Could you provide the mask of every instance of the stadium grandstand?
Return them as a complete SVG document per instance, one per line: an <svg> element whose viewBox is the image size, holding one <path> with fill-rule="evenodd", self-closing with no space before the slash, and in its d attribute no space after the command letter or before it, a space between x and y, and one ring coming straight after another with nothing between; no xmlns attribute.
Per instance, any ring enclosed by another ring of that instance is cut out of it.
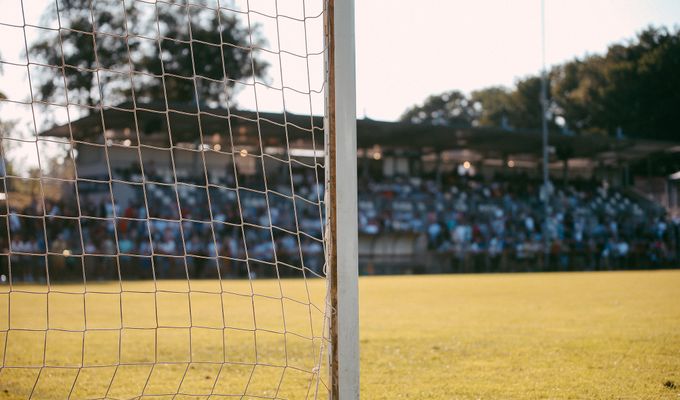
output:
<svg viewBox="0 0 680 400"><path fill-rule="evenodd" d="M84 261L90 277L116 280L115 255L121 253L121 272L127 280L151 278L150 257L154 257L160 278L180 277L185 273L180 258L186 253L191 276L197 278L217 277L217 270L205 267L208 258L220 258L220 276L246 277L244 248L257 260L273 260L275 251L280 261L296 265L303 256L305 265L320 273L323 266L322 224L318 210L324 196L323 179L323 119L289 114L269 114L237 110L197 108L190 105L174 105L168 113L165 104L123 104L44 131L41 137L56 141L68 139L75 147L65 162L72 163L79 180L55 179L43 205L35 194L8 177L12 213L1 213L14 233L11 243L0 243L21 253L24 281L43 280L45 257L29 255L46 251L42 232L46 232L52 277L68 280L80 274L81 264L67 256L71 254L95 254ZM659 176L655 171L677 167L680 144L598 136L551 135L550 193L541 192L541 137L535 132L358 120L360 271L365 274L627 269L672 267L680 257L677 173ZM308 232L299 242L292 236L297 222ZM276 232L274 242L261 238L269 235L267 209ZM249 274L267 276L267 266L254 267ZM7 268L7 260L1 260L2 272Z"/></svg>

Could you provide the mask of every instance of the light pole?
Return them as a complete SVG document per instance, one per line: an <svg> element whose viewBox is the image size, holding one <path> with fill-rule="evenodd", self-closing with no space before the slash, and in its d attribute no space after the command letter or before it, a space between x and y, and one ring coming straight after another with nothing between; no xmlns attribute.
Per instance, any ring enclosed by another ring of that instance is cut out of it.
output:
<svg viewBox="0 0 680 400"><path fill-rule="evenodd" d="M542 140L543 162L542 166L543 180L543 187L540 193L542 197L544 210L543 232L544 246L544 268L549 268L550 242L548 235L548 219L550 211L550 206L549 202L550 198L549 165L548 132L547 116L548 108L548 103L547 92L548 88L545 55L545 0L541 0L541 56L542 60L540 101L541 105Z"/></svg>

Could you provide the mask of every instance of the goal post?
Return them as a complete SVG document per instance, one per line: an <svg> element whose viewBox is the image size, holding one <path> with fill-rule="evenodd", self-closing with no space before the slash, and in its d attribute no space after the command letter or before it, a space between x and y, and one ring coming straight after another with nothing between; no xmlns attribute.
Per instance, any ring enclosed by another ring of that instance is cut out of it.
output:
<svg viewBox="0 0 680 400"><path fill-rule="evenodd" d="M358 400L359 394L357 161L354 21L354 0L7 0L0 21L0 149L0 385L7 399L135 399L234 398Z"/></svg>
<svg viewBox="0 0 680 400"><path fill-rule="evenodd" d="M333 311L331 325L332 360L331 371L331 390L333 398L346 399L359 399L358 259L357 192L356 92L354 21L354 0L330 0L328 11L329 48L328 53L328 141L329 147L328 175L330 200L329 205L330 231L330 280Z"/></svg>

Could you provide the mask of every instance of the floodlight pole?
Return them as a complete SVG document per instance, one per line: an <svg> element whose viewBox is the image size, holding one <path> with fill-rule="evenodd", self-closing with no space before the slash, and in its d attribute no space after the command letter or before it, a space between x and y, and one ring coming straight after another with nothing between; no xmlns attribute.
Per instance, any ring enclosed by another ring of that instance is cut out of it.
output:
<svg viewBox="0 0 680 400"><path fill-rule="evenodd" d="M541 92L540 96L541 110L542 136L543 164L542 162L543 184L542 196L544 211L543 233L544 245L544 267L548 269L549 265L550 247L549 249L550 241L548 235L548 219L550 211L550 189L549 164L548 123L547 125L548 99L547 92L548 88L545 55L545 0L541 0L541 55L542 59L541 82Z"/></svg>
<svg viewBox="0 0 680 400"><path fill-rule="evenodd" d="M332 400L359 400L358 265L357 165L355 62L354 16L354 0L327 0L327 18L326 23L328 83L327 91L327 108L328 156L326 165L328 188L330 199L328 214L330 225L329 261L328 272L330 279L331 319L330 324L331 354L330 383Z"/></svg>

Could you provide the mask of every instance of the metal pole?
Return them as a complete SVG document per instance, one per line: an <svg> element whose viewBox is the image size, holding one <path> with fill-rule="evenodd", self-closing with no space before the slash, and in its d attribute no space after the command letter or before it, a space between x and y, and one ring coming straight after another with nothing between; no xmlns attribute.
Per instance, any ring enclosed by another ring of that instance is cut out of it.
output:
<svg viewBox="0 0 680 400"><path fill-rule="evenodd" d="M354 0L328 0L327 20L328 60L328 73L327 104L328 152L327 167L330 202L328 215L330 224L329 269L332 313L330 326L331 348L331 400L359 400L359 336L358 313L358 244L356 111L354 19Z"/></svg>
<svg viewBox="0 0 680 400"><path fill-rule="evenodd" d="M543 162L543 188L542 192L544 211L543 236L544 238L544 268L549 268L550 242L548 235L548 219L550 211L550 196L549 165L548 138L548 130L547 117L548 101L547 92L548 88L545 55L545 0L541 0L541 54L542 60L541 83L541 92L540 96L541 108L542 138Z"/></svg>

